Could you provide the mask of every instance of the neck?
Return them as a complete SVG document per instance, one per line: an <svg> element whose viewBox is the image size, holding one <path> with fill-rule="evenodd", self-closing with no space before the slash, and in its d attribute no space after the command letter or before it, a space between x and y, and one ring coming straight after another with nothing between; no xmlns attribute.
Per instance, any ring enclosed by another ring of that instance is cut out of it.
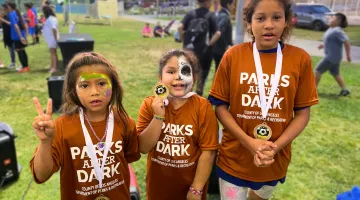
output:
<svg viewBox="0 0 360 200"><path fill-rule="evenodd" d="M86 108L85 113L87 116L89 120L89 121L93 122L97 122L102 121L106 119L108 114L107 110L102 111L98 111L94 112L87 109Z"/></svg>
<svg viewBox="0 0 360 200"><path fill-rule="evenodd" d="M257 42L256 41L256 46L258 50L266 50L273 49L278 47L278 43L275 44L270 46L264 46Z"/></svg>
<svg viewBox="0 0 360 200"><path fill-rule="evenodd" d="M178 109L179 108L186 103L187 99L185 98L169 97L168 99L171 104L173 105L174 109Z"/></svg>

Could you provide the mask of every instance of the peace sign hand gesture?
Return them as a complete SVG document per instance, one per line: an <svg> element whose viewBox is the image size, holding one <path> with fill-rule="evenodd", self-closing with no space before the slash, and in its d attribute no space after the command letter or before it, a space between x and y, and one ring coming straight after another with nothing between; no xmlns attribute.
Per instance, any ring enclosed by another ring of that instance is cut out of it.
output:
<svg viewBox="0 0 360 200"><path fill-rule="evenodd" d="M54 123L52 119L52 100L50 99L48 100L46 112L45 115L39 101L35 96L33 99L38 115L34 119L32 126L41 142L52 142L55 132L54 127Z"/></svg>

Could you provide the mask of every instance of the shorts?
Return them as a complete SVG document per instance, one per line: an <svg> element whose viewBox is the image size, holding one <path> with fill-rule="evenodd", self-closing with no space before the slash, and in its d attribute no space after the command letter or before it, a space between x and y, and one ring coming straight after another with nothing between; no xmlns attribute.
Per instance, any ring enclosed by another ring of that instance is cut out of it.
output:
<svg viewBox="0 0 360 200"><path fill-rule="evenodd" d="M13 43L16 51L16 49L22 49L28 46L26 45L25 45L19 40L14 40Z"/></svg>
<svg viewBox="0 0 360 200"><path fill-rule="evenodd" d="M316 68L315 71L321 74L322 74L328 70L329 70L330 74L332 74L334 76L340 75L339 74L340 63L335 64L325 58L323 58L319 63Z"/></svg>
<svg viewBox="0 0 360 200"><path fill-rule="evenodd" d="M50 41L46 41L48 45L49 50L50 48L55 49L57 48L57 42L54 40Z"/></svg>
<svg viewBox="0 0 360 200"><path fill-rule="evenodd" d="M35 27L28 27L29 36L30 35L35 35Z"/></svg>
<svg viewBox="0 0 360 200"><path fill-rule="evenodd" d="M245 187L238 186L228 182L220 178L219 177L220 194L221 200L230 200L234 199L239 200L246 200L248 191L249 188ZM258 190L252 190L256 193L255 194L264 199L268 199L271 197L273 193L276 188L276 186L272 186L264 185Z"/></svg>

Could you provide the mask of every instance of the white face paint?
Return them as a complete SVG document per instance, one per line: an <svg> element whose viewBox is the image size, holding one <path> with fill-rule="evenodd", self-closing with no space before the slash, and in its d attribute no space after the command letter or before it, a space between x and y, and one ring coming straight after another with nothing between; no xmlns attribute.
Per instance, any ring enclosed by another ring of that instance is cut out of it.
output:
<svg viewBox="0 0 360 200"><path fill-rule="evenodd" d="M191 65L187 62L184 56L180 56L178 59L178 63L179 71L178 69L179 75L179 80L183 80L184 81L186 85L185 88L185 92L188 93L192 89L193 81L193 77Z"/></svg>

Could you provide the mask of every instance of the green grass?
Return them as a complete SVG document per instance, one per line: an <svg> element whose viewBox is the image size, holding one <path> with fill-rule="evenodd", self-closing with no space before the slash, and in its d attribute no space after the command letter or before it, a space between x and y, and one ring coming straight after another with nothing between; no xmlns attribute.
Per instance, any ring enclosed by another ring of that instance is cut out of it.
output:
<svg viewBox="0 0 360 200"><path fill-rule="evenodd" d="M311 120L307 128L295 141L293 145L293 158L290 165L286 183L279 186L274 195L273 200L295 199L304 200L324 200L335 199L336 194L349 190L353 186L360 183L359 169L360 161L358 154L360 150L360 116L357 112L360 108L360 65L343 63L341 70L352 92L351 96L339 99L336 95L340 90L330 75L325 74L319 87L320 99L320 104L312 108ZM118 72L125 89L124 105L130 116L137 119L139 107L144 97L151 95L153 86L157 81L157 65L162 53L172 48L180 48L180 43L174 43L172 38L159 39L159 38L145 39L139 34L144 23L124 20L115 20L113 26L79 25L78 28L81 33L89 33L95 40L95 51L104 55L117 66ZM27 47L31 69L31 73L20 74L4 69L0 70L0 120L10 124L17 136L16 147L18 161L23 167L19 180L13 184L0 191L0 199L17 200L21 198L31 178L29 163L38 140L31 128L31 123L36 113L31 98L36 95L44 105L48 97L47 84L46 79L49 75L44 68L50 64L49 54L43 40L41 45ZM57 173L47 182L41 185L32 184L25 199L59 199L59 174ZM145 180L146 156L143 155L139 161L133 164L140 186L143 199L145 199ZM0 48L1 58L5 64L9 64L9 57L6 49ZM213 67L206 86L208 92L214 73ZM313 57L314 67L320 59ZM211 199L220 199L214 195ZM62 26L62 32L67 32Z"/></svg>
<svg viewBox="0 0 360 200"><path fill-rule="evenodd" d="M184 17L185 16L176 16L175 18L173 17L159 17L156 19L163 20L173 20L173 19L181 21Z"/></svg>

